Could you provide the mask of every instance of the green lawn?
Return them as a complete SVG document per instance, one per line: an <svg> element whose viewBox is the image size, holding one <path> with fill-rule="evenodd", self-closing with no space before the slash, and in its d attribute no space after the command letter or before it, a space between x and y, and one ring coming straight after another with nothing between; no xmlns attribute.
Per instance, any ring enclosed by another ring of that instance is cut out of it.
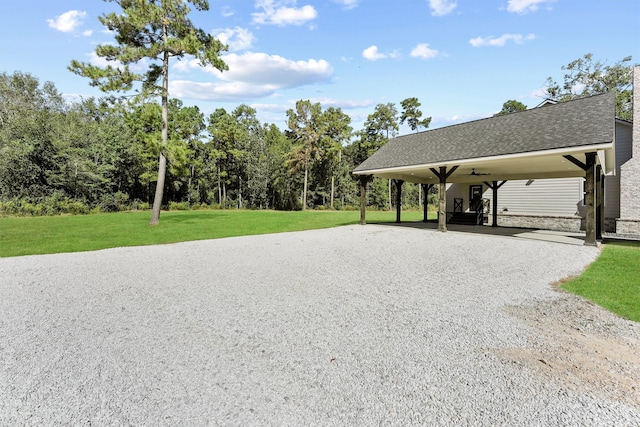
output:
<svg viewBox="0 0 640 427"><path fill-rule="evenodd" d="M599 258L587 268L581 276L562 285L563 288L571 292L584 297L605 308L625 318L640 322L640 242L616 242L605 245Z"/></svg>
<svg viewBox="0 0 640 427"><path fill-rule="evenodd" d="M159 244L237 236L325 228L359 223L359 211L300 211L294 212L234 210L163 211L159 226L150 227L148 223L150 218L150 212L129 212L71 216L9 217L0 218L0 257L86 251L125 246ZM367 222L395 222L395 211L369 211L367 215ZM403 211L402 221L414 221L422 219L422 211Z"/></svg>

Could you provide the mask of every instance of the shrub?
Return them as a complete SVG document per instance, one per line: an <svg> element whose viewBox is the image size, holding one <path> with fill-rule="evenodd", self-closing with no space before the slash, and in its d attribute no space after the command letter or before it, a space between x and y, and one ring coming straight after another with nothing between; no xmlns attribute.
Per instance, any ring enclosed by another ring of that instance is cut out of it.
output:
<svg viewBox="0 0 640 427"><path fill-rule="evenodd" d="M26 216L37 216L42 215L42 205L37 203L32 203L27 200L14 199L4 202L0 202L0 211L3 215Z"/></svg>
<svg viewBox="0 0 640 427"><path fill-rule="evenodd" d="M67 199L66 203L64 206L64 213L75 214L88 214L90 210L88 206L83 203L83 202L75 200L75 201Z"/></svg>
<svg viewBox="0 0 640 427"><path fill-rule="evenodd" d="M169 210L190 210L190 206L189 202L178 202L170 201L169 204Z"/></svg>
<svg viewBox="0 0 640 427"><path fill-rule="evenodd" d="M149 210L150 206L148 202L144 202L138 199L136 199L130 204L130 209L135 210Z"/></svg>
<svg viewBox="0 0 640 427"><path fill-rule="evenodd" d="M99 205L100 211L105 212L117 212L127 210L129 209L129 196L125 193L121 192L117 192L114 194L107 194L103 195L101 201Z"/></svg>
<svg viewBox="0 0 640 427"><path fill-rule="evenodd" d="M58 192L54 192L54 193L47 197L42 201L42 213L45 215L55 215L61 213L60 208L61 204L63 203L64 195Z"/></svg>

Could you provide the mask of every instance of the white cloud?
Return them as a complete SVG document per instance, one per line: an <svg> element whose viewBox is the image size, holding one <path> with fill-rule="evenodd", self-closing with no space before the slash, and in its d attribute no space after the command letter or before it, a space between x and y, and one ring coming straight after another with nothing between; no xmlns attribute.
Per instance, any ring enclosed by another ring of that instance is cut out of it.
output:
<svg viewBox="0 0 640 427"><path fill-rule="evenodd" d="M387 58L388 56L385 54L381 53L378 51L378 47L374 45L371 46L363 50L362 55L365 58L371 61L374 61Z"/></svg>
<svg viewBox="0 0 640 427"><path fill-rule="evenodd" d="M234 28L220 29L213 30L212 34L223 43L228 45L230 51L238 51L247 50L251 48L255 39L254 35L249 30L239 27Z"/></svg>
<svg viewBox="0 0 640 427"><path fill-rule="evenodd" d="M333 69L327 61L311 59L306 61L293 61L277 55L269 55L262 53L247 52L240 55L232 53L221 57L230 66L228 71L222 72L210 66L202 68L202 70L216 76L221 82L205 83L197 83L179 79L172 84L172 96L199 99L215 99L219 100L246 99L269 96L278 90L287 89L330 81L333 75ZM199 68L197 59L191 59L178 61L174 67L178 71L185 72Z"/></svg>
<svg viewBox="0 0 640 427"><path fill-rule="evenodd" d="M499 37L488 36L490 37L479 37L472 39L469 41L472 46L476 47L495 46L500 47L504 46L507 42L512 41L517 44L521 44L527 41L532 41L537 37L533 34L529 34L525 36L518 34L504 34Z"/></svg>
<svg viewBox="0 0 640 427"><path fill-rule="evenodd" d="M277 55L268 55L264 53L255 53L249 52L241 55L231 54L223 56L224 61L229 65L229 71L221 73L221 79L226 80L236 80L255 83L265 84L269 82L277 82L278 87L294 87L309 84L328 81L333 74L333 69L327 61L311 59L306 61L293 61Z"/></svg>
<svg viewBox="0 0 640 427"><path fill-rule="evenodd" d="M114 68L124 69L124 65L118 60L109 61L104 58L99 56L93 50L91 53L87 54L90 64L96 66L103 68L110 66ZM143 73L147 71L149 66L149 62L145 59L143 59L135 63L129 65L130 72L139 73Z"/></svg>
<svg viewBox="0 0 640 427"><path fill-rule="evenodd" d="M524 14L529 12L533 12L539 9L539 5L546 3L551 3L556 0L509 0L508 2L507 11L514 13Z"/></svg>
<svg viewBox="0 0 640 427"><path fill-rule="evenodd" d="M524 98L547 98L549 95L546 89L548 88L544 87L541 87L531 91L528 95L521 97Z"/></svg>
<svg viewBox="0 0 640 427"><path fill-rule="evenodd" d="M432 11L432 16L442 16L446 15L450 13L457 7L457 3L452 0L429 0L429 5Z"/></svg>
<svg viewBox="0 0 640 427"><path fill-rule="evenodd" d="M369 61L374 61L382 59L393 58L391 59L399 58L401 55L399 51L395 50L391 52L385 53L379 52L378 47L374 45L362 50L362 56L366 59L371 60Z"/></svg>
<svg viewBox="0 0 640 427"><path fill-rule="evenodd" d="M172 80L169 89L172 97L205 100L227 100L248 99L267 96L279 88L274 85L254 85L243 82L214 83L210 82L196 82L184 80Z"/></svg>
<svg viewBox="0 0 640 427"><path fill-rule="evenodd" d="M88 37L92 35L93 33L93 31L91 30L86 30L82 32L82 35Z"/></svg>
<svg viewBox="0 0 640 427"><path fill-rule="evenodd" d="M59 31L69 33L67 32L72 32L81 25L83 20L87 16L87 12L75 10L70 10L58 16L54 19L48 19L46 20L50 27Z"/></svg>
<svg viewBox="0 0 640 427"><path fill-rule="evenodd" d="M279 113L283 113L283 115L286 110L288 108L284 106L279 104L268 103L252 103L250 106L255 109L261 112L261 113L265 112L274 113L272 112Z"/></svg>
<svg viewBox="0 0 640 427"><path fill-rule="evenodd" d="M370 100L343 100L328 98L313 98L309 100L313 103L320 103L323 108L331 107L345 109L352 109L367 108L375 105L374 101Z"/></svg>
<svg viewBox="0 0 640 427"><path fill-rule="evenodd" d="M359 0L332 0L336 3L341 5L346 9L348 10L356 8L358 6Z"/></svg>
<svg viewBox="0 0 640 427"><path fill-rule="evenodd" d="M224 6L222 9L221 13L223 17L230 17L234 15L235 13L235 11L229 6Z"/></svg>
<svg viewBox="0 0 640 427"><path fill-rule="evenodd" d="M316 18L318 13L312 5L306 5L300 8L295 7L297 1L293 0L256 0L255 7L264 11L262 12L253 13L253 23L257 24L276 25L280 26L291 25L301 25ZM294 6L289 7L288 5Z"/></svg>
<svg viewBox="0 0 640 427"><path fill-rule="evenodd" d="M98 56L94 51L89 54L89 63L92 65L100 67L105 68L110 65L114 67L119 67L123 64L117 61L108 61L103 57Z"/></svg>
<svg viewBox="0 0 640 427"><path fill-rule="evenodd" d="M535 98L539 98L546 99L553 98L547 90L547 87L541 87L534 89L527 94L518 97L522 99ZM586 86L582 83L578 83L570 88L570 93L577 95L583 92Z"/></svg>
<svg viewBox="0 0 640 427"><path fill-rule="evenodd" d="M429 59L433 58L437 56L439 52L435 49L431 49L427 43L418 44L411 52L409 56L418 58Z"/></svg>

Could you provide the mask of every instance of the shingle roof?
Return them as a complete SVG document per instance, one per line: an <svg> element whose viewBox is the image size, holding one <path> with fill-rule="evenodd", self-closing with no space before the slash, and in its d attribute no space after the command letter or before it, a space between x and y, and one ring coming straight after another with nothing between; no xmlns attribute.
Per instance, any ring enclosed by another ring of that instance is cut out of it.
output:
<svg viewBox="0 0 640 427"><path fill-rule="evenodd" d="M363 172L395 167L451 162L456 160L480 158L610 143L614 140L615 124L615 93L608 93L514 113L397 137L392 139L356 168L353 172Z"/></svg>

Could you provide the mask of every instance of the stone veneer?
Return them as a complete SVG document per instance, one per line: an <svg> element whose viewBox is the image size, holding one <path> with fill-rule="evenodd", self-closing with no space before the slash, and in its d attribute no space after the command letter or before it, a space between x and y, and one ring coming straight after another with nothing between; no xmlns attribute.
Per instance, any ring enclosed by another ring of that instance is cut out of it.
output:
<svg viewBox="0 0 640 427"><path fill-rule="evenodd" d="M498 226L503 227L528 228L536 228L548 230L571 232L580 232L582 218L578 217L543 216L524 215L511 214L498 214Z"/></svg>
<svg viewBox="0 0 640 427"><path fill-rule="evenodd" d="M547 230L567 232L584 232L586 224L584 217L572 216L546 216L514 214L498 214L498 225L502 227L527 228L543 229ZM605 218L604 223L604 232L608 233L612 233L616 232L616 219L612 218ZM489 216L489 221L486 225L492 225L491 216Z"/></svg>
<svg viewBox="0 0 640 427"><path fill-rule="evenodd" d="M620 235L633 236L640 236L640 66L635 66L633 72L633 116L632 145L632 155L631 159L621 166L620 175L620 217L617 221L616 228L616 233Z"/></svg>

